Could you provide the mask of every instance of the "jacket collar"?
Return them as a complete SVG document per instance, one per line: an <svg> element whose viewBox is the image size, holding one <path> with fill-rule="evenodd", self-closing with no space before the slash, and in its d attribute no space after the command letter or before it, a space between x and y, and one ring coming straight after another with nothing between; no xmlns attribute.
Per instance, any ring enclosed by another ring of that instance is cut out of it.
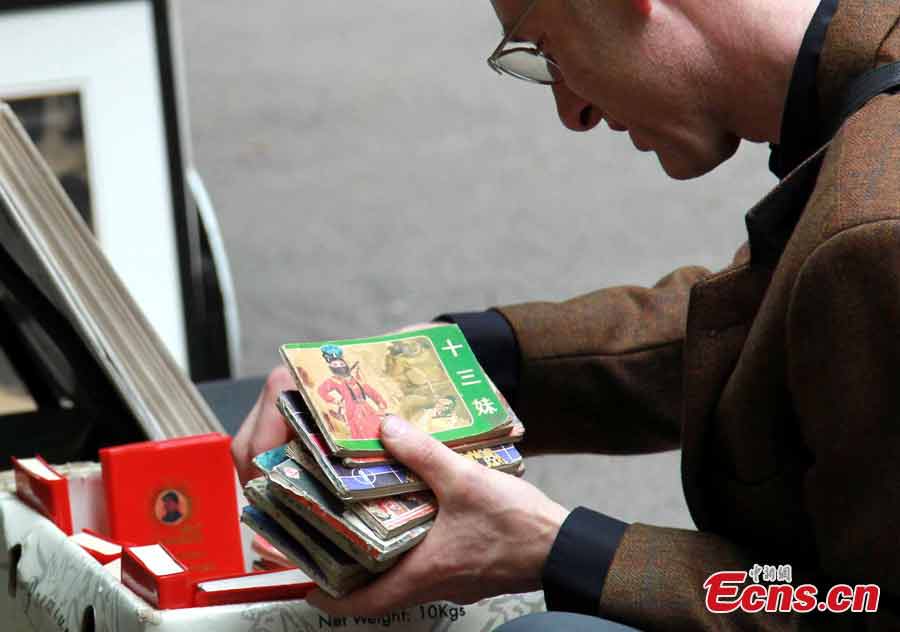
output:
<svg viewBox="0 0 900 632"><path fill-rule="evenodd" d="M840 0L827 31L818 66L816 85L819 100L818 111L822 113L821 124L831 120L842 104L846 88L855 78L874 67L900 59L900 29L894 29L900 17L900 0ZM820 138L817 144L820 148L785 177L778 186L748 213L746 218L752 262L773 266L777 262L814 188L827 147L828 138Z"/></svg>
<svg viewBox="0 0 900 632"><path fill-rule="evenodd" d="M817 151L780 182L771 192L746 214L745 221L748 232L751 263L772 266L777 263L813 191L827 149L825 145Z"/></svg>

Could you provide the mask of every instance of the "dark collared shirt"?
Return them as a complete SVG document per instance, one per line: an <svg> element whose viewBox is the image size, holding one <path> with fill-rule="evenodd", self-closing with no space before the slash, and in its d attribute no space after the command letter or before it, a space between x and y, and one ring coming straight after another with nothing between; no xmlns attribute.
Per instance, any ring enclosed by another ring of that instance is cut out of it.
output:
<svg viewBox="0 0 900 632"><path fill-rule="evenodd" d="M772 146L769 168L781 180L828 140L826 118L831 113L821 112L816 82L820 57L828 27L837 7L838 0L822 0L807 30L795 64L785 106L779 143Z"/></svg>
<svg viewBox="0 0 900 632"><path fill-rule="evenodd" d="M560 530L544 568L542 578L548 610L560 610L596 614L605 577L627 524L614 518L583 508L578 508L570 514ZM781 179L817 150L827 140L825 114L820 111L816 80L820 56L829 24L837 7L838 0L822 0L807 30L796 60L786 101L779 144L771 146L770 170ZM436 319L459 325L484 368L514 407L519 380L520 350L513 330L501 313L495 310L447 314Z"/></svg>

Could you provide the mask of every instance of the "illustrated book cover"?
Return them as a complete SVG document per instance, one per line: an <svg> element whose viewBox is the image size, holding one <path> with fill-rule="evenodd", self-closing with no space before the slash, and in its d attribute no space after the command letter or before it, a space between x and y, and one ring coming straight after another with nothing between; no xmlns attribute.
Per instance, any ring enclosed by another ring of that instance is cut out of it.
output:
<svg viewBox="0 0 900 632"><path fill-rule="evenodd" d="M279 349L331 452L336 455L384 455L384 448L379 439L381 421L386 415L394 414L406 419L444 443L451 445L507 433L512 422L512 414L498 396L459 328L453 324L388 335L357 339L287 344Z"/></svg>
<svg viewBox="0 0 900 632"><path fill-rule="evenodd" d="M413 528L427 523L435 518L438 509L437 502L432 492L417 492L403 495L370 500L360 503L355 503L348 505L349 509L365 522L370 527L383 538L388 539L396 537Z"/></svg>

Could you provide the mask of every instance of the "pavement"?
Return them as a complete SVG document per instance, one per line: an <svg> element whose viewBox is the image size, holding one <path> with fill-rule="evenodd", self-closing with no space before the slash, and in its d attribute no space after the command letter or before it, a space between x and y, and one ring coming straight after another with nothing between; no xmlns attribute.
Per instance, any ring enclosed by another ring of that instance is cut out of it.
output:
<svg viewBox="0 0 900 632"><path fill-rule="evenodd" d="M602 127L581 135L560 126L549 89L496 76L484 61L500 39L500 29L488 2L313 2L309 0L193 0L179 2L194 156L217 207L235 277L243 335L241 375L265 374L278 361L276 349L282 342L376 334L438 314L531 300L559 300L609 285L647 284L686 263L722 268L745 237L743 214L775 181L766 171L767 148L745 145L729 163L699 180L678 183L665 177L654 155L637 151L626 136ZM650 456L614 457L594 454L529 458L527 478L568 507L583 504L626 520L685 527L692 526L680 488L678 452ZM597 424L618 423L613 410L597 410Z"/></svg>

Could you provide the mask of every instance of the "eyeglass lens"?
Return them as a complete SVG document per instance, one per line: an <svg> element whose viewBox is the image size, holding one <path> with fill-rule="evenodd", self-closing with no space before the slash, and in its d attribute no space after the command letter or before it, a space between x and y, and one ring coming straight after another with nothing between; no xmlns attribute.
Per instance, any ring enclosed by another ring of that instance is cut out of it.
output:
<svg viewBox="0 0 900 632"><path fill-rule="evenodd" d="M541 83L552 83L560 79L558 68L549 60L538 52L530 49L506 51L496 59L497 65L506 72L516 77Z"/></svg>

